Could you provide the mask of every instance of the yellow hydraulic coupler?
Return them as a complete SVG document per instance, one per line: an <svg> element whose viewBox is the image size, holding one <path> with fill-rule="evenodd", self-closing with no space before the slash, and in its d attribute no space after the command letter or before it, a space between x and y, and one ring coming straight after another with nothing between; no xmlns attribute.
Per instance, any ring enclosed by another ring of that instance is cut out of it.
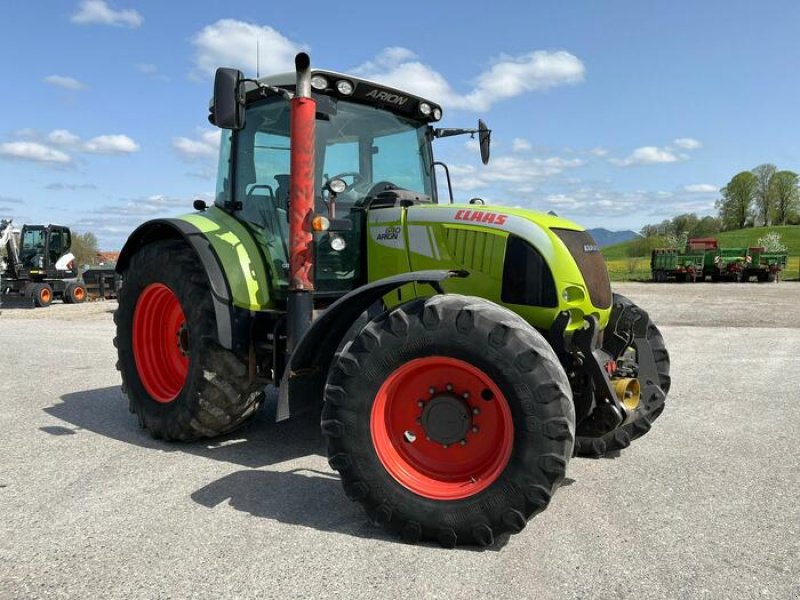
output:
<svg viewBox="0 0 800 600"><path fill-rule="evenodd" d="M615 392L619 400L628 411L633 411L639 406L640 400L640 384L638 378L620 378L612 380Z"/></svg>

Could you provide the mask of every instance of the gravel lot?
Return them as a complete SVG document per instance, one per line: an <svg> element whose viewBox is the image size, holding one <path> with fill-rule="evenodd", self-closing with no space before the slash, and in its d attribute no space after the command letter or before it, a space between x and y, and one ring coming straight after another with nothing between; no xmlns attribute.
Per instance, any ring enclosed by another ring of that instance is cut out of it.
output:
<svg viewBox="0 0 800 600"><path fill-rule="evenodd" d="M800 328L800 283L775 285L678 285L624 284L616 287L646 308L661 327L672 356L673 387L667 409L651 432L617 457L602 460L572 459L566 480L547 511L536 517L523 532L484 551L404 545L368 523L360 508L345 499L336 475L328 468L316 426L306 421L272 424L269 405L248 428L211 443L169 444L155 441L138 428L119 390L110 302L27 311L7 310L0 317L0 347L3 351L0 402L0 598L265 598L389 597L618 598L800 598Z"/></svg>

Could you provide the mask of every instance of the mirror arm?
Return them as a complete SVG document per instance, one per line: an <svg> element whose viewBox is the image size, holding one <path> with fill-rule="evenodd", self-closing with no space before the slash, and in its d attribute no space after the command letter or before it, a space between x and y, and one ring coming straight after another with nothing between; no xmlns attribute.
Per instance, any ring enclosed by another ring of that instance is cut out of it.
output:
<svg viewBox="0 0 800 600"><path fill-rule="evenodd" d="M247 82L255 83L262 97L265 97L271 94L274 95L279 95L287 100L291 100L294 96L294 94L285 89L268 85L260 82L254 79L242 79L239 84L241 85Z"/></svg>
<svg viewBox="0 0 800 600"><path fill-rule="evenodd" d="M471 129L449 128L437 128L433 130L433 137L438 138L442 138L461 135L469 134L472 136L477 133L479 133L479 129Z"/></svg>

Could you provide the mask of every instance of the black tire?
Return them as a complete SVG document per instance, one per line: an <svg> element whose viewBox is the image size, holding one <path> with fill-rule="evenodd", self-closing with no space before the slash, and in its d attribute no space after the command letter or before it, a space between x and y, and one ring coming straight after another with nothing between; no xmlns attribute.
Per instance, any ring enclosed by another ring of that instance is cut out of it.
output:
<svg viewBox="0 0 800 600"><path fill-rule="evenodd" d="M767 282L774 283L777 279L777 274L775 273L770 272L767 276L766 280Z"/></svg>
<svg viewBox="0 0 800 600"><path fill-rule="evenodd" d="M40 283L32 286L30 292L34 299L34 303L36 307L48 307L52 303L53 297L53 291L51 285L44 283Z"/></svg>
<svg viewBox="0 0 800 600"><path fill-rule="evenodd" d="M131 412L137 414L141 426L147 428L154 438L187 441L226 433L240 426L256 413L264 399L264 381L250 380L245 359L218 345L216 341L216 322L207 277L192 250L182 242L160 241L146 246L132 255L119 296L119 307L113 316L118 330L114 342L118 350L117 368L121 373L124 391L129 399ZM145 389L136 366L133 347L133 321L138 299L146 287L155 283L162 283L176 296L186 317L188 336L188 374L176 398L168 403L157 402Z"/></svg>
<svg viewBox="0 0 800 600"><path fill-rule="evenodd" d="M671 387L670 368L670 358L662 336L656 325L648 317L647 332L646 336L651 346L659 379L658 384L664 394L649 398L643 395L634 420L600 437L576 436L575 455L584 457L599 458L610 452L618 451L628 447L632 441L645 435L651 428L654 422L664 410L666 398ZM625 296L614 293L613 298L614 305L621 303L627 306L637 306ZM612 354L616 354L617 349L603 348Z"/></svg>
<svg viewBox="0 0 800 600"><path fill-rule="evenodd" d="M67 304L80 304L85 302L87 298L87 293L86 289L82 284L75 282L68 284L63 294L63 301Z"/></svg>
<svg viewBox="0 0 800 600"><path fill-rule="evenodd" d="M551 347L539 333L513 312L483 299L448 294L412 301L372 320L338 356L328 376L322 419L322 430L328 441L329 465L340 473L346 495L362 504L371 519L410 543L432 539L449 548L461 544L490 545L501 532L520 532L534 514L544 509L564 476L574 443L574 407L567 377ZM513 431L513 445L508 463L488 487L464 498L439 500L417 494L392 476L378 456L370 425L371 413L376 396L388 377L410 361L435 356L457 359L483 371L502 392L510 409Z"/></svg>

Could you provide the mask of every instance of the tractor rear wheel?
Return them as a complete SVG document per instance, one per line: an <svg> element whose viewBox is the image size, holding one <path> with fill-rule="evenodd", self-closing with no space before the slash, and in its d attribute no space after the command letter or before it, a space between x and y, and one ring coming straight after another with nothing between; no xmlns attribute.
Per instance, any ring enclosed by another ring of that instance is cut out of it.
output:
<svg viewBox="0 0 800 600"><path fill-rule="evenodd" d="M635 412L634 420L600 437L577 436L575 450L577 456L600 458L608 452L617 451L628 447L632 441L646 434L651 428L653 423L663 412L667 395L671 387L670 368L670 358L660 331L648 316L646 339L650 344L658 377L658 384L662 393L652 397L647 397L643 394L640 404ZM624 296L614 293L612 304L636 307L634 303ZM608 347L610 343L607 339L604 347L612 356L616 354L618 349ZM645 387L644 381L642 387L643 391Z"/></svg>
<svg viewBox="0 0 800 600"><path fill-rule="evenodd" d="M67 285L63 295L63 301L68 304L80 304L86 301L87 297L87 293L86 289L82 284L73 282Z"/></svg>
<svg viewBox="0 0 800 600"><path fill-rule="evenodd" d="M321 427L328 440L329 465L340 473L346 495L362 504L373 521L411 542L434 539L447 548L460 544L490 545L500 533L521 531L530 517L544 509L563 478L574 444L574 409L567 377L551 347L537 331L512 312L483 299L447 294L409 302L374 319L340 352L328 376Z"/></svg>
<svg viewBox="0 0 800 600"><path fill-rule="evenodd" d="M118 369L122 374L123 390L129 399L131 412L137 413L141 427L146 427L154 438L187 441L224 434L240 426L257 411L264 398L264 382L250 379L244 359L216 344L216 323L207 276L190 248L180 241L162 241L145 246L132 257L119 294L119 307L114 316L117 329Z"/></svg>
<svg viewBox="0 0 800 600"><path fill-rule="evenodd" d="M52 303L53 297L53 291L51 285L44 283L40 283L34 285L31 289L31 294L33 295L34 301L36 307L47 307Z"/></svg>

